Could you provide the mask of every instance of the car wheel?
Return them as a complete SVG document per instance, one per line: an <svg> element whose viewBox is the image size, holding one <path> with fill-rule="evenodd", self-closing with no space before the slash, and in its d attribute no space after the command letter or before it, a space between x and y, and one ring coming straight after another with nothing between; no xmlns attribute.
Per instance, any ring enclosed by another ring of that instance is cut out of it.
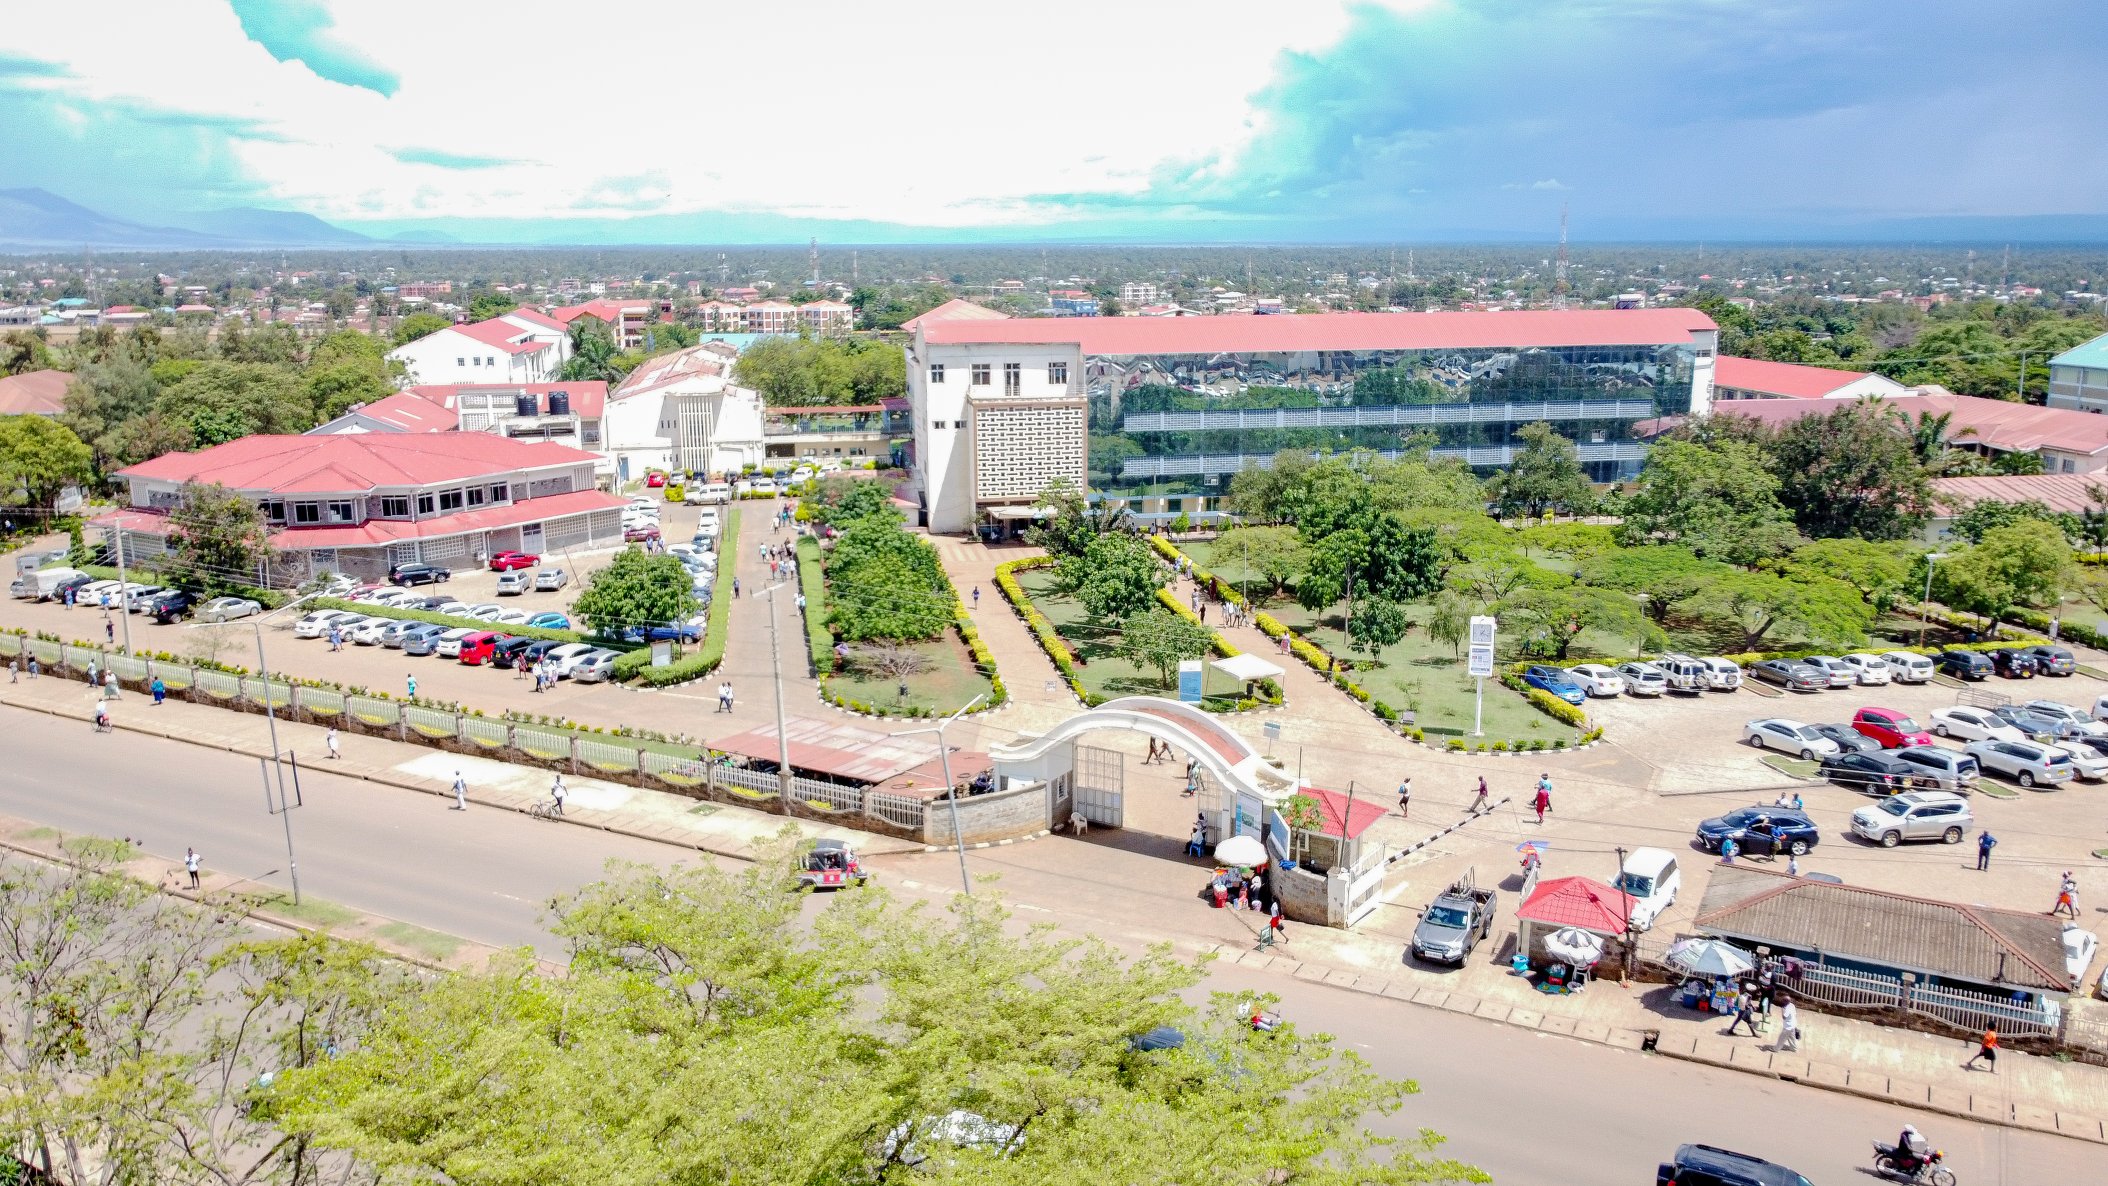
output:
<svg viewBox="0 0 2108 1186"><path fill-rule="evenodd" d="M1949 736L1949 731L1946 725L1941 722L1935 722L1932 731L1935 735L1943 738Z"/></svg>
<svg viewBox="0 0 2108 1186"><path fill-rule="evenodd" d="M1802 761L1817 761L1817 755L1810 749L1803 749L1799 755Z"/></svg>
<svg viewBox="0 0 2108 1186"><path fill-rule="evenodd" d="M1883 848L1895 848L1900 844L1901 838L1897 831L1892 830L1884 833L1879 840Z"/></svg>
<svg viewBox="0 0 2108 1186"><path fill-rule="evenodd" d="M2035 779L2031 772L2021 771L2017 777L2017 781L2019 785L2025 788L2032 788L2035 784Z"/></svg>
<svg viewBox="0 0 2108 1186"><path fill-rule="evenodd" d="M1942 837L1942 842L1951 845L1960 843L1964 835L1963 829L1957 826L1947 828Z"/></svg>
<svg viewBox="0 0 2108 1186"><path fill-rule="evenodd" d="M1761 749L1766 746L1761 736L1756 734L1750 734L1745 739L1746 743L1752 747Z"/></svg>
<svg viewBox="0 0 2108 1186"><path fill-rule="evenodd" d="M1804 840L1795 840L1790 843L1789 848L1790 854L1795 856L1806 855L1809 850L1809 844Z"/></svg>

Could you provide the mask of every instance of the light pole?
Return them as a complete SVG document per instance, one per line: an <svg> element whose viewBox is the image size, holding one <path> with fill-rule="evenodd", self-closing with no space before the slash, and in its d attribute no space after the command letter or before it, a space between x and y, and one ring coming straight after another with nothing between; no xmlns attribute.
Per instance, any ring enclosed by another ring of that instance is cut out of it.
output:
<svg viewBox="0 0 2108 1186"><path fill-rule="evenodd" d="M1921 602L1921 624L1917 644L1920 648L1924 646L1929 614L1929 605L1932 587L1933 570L1935 562L1946 557L1946 553L1932 552L1925 555L1927 567L1924 596Z"/></svg>
<svg viewBox="0 0 2108 1186"><path fill-rule="evenodd" d="M780 581L757 594L767 599L770 606L769 621L776 722L779 742L779 801L786 816L792 815L790 802L795 786L795 777L790 761L786 726L780 646L777 618L777 593L788 585L789 581Z"/></svg>
<svg viewBox="0 0 2108 1186"><path fill-rule="evenodd" d="M300 894L290 819L290 808L298 805L287 795L283 764L283 752L280 748L275 729L276 717L261 626L262 620L295 607L322 594L310 593L268 612L255 615L251 620L257 646L258 674L263 683L268 732L272 752L270 763L275 773L277 802L274 808L271 801L272 787L269 777L265 782L267 810L281 817L288 851L288 870L294 905L300 905Z"/></svg>
<svg viewBox="0 0 2108 1186"><path fill-rule="evenodd" d="M963 830L959 820L957 791L952 781L948 757L948 748L944 741L944 731L983 699L984 694L979 694L950 716L935 726L892 734L896 738L930 733L936 736L942 775L944 779L954 833L955 843L963 891L969 896L973 895L964 855Z"/></svg>

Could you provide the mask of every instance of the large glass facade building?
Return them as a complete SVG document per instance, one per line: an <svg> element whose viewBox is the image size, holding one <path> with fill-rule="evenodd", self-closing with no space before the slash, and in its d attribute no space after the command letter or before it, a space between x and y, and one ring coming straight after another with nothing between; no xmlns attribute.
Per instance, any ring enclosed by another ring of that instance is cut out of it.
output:
<svg viewBox="0 0 2108 1186"><path fill-rule="evenodd" d="M1109 496L1170 496L1220 494L1232 475L1285 449L1402 451L1423 446L1489 473L1509 463L1523 426L1542 420L1575 442L1592 478L1608 483L1636 474L1647 449L1633 429L1645 421L1706 411L1710 401L1717 328L1703 313L1686 309L978 321L939 323L920 330L909 354L910 395L922 433L925 405L943 412L942 424L971 430L975 403L997 410L1035 399L1081 402L1088 484ZM968 382L946 403L939 388L954 372ZM934 491L925 472L925 503Z"/></svg>

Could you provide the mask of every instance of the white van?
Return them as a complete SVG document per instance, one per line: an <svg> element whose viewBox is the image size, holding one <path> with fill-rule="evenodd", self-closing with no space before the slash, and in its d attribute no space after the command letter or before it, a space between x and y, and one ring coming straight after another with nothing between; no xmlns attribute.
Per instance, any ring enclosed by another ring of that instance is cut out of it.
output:
<svg viewBox="0 0 2108 1186"><path fill-rule="evenodd" d="M725 482L710 482L691 488L687 494L686 501L693 503L711 504L728 503L733 499L733 487Z"/></svg>
<svg viewBox="0 0 2108 1186"><path fill-rule="evenodd" d="M1671 653L1662 656L1652 663L1663 675L1667 688L1672 691L1695 694L1703 691L1708 685L1707 671L1704 664L1698 660L1686 655Z"/></svg>
<svg viewBox="0 0 2108 1186"><path fill-rule="evenodd" d="M1740 667L1727 659L1715 656L1698 660L1705 669L1707 687L1714 690L1733 691L1739 688L1742 682L1743 673Z"/></svg>
<svg viewBox="0 0 2108 1186"><path fill-rule="evenodd" d="M1880 656L1890 667L1894 680L1899 683L1927 683L1934 678L1935 668L1931 659L1927 656L1905 651L1889 651Z"/></svg>
<svg viewBox="0 0 2108 1186"><path fill-rule="evenodd" d="M1632 928L1643 931L1649 929L1661 914L1675 902L1680 888L1680 873L1675 856L1666 850L1644 847L1635 850L1628 856L1620 872L1618 886L1633 899L1630 907Z"/></svg>

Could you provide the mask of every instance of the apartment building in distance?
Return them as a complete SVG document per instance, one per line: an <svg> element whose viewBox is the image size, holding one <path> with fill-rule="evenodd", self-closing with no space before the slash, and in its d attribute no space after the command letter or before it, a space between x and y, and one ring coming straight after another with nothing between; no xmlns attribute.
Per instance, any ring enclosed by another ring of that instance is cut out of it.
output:
<svg viewBox="0 0 2108 1186"><path fill-rule="evenodd" d="M800 304L771 300L743 303L715 299L697 306L695 312L700 328L707 332L771 334L795 334L802 330L817 336L847 333L854 328L855 310L853 306L829 299Z"/></svg>
<svg viewBox="0 0 2108 1186"><path fill-rule="evenodd" d="M1122 307L1132 308L1162 303L1165 295L1162 289L1154 283L1140 282L1128 282L1121 286L1119 298Z"/></svg>
<svg viewBox="0 0 2108 1186"><path fill-rule="evenodd" d="M2102 335L2053 357L2050 361L2050 376L2047 403L2050 407L2097 413L2108 412L2108 335Z"/></svg>

